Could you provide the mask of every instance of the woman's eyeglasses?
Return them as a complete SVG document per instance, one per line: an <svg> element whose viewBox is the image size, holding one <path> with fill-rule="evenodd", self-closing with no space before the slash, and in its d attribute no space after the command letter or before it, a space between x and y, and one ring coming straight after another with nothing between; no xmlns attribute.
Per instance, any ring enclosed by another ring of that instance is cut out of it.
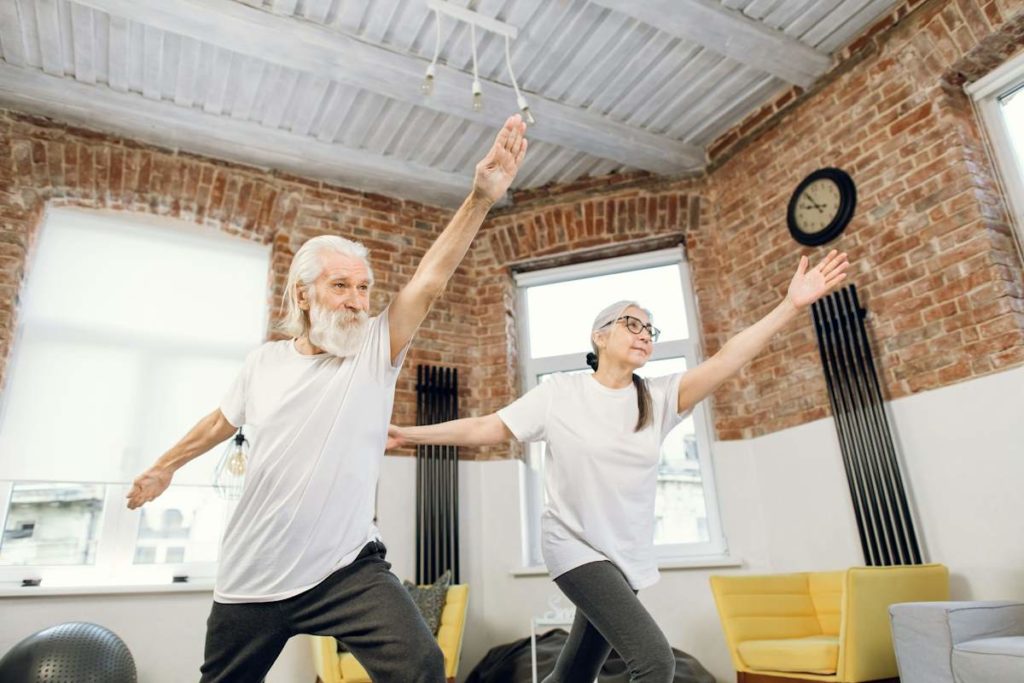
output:
<svg viewBox="0 0 1024 683"><path fill-rule="evenodd" d="M633 316L625 315L607 323L601 327L606 327L618 321L622 321L626 328L635 335L639 335L646 329L652 342L656 342L662 331L649 323L645 323L641 320Z"/></svg>

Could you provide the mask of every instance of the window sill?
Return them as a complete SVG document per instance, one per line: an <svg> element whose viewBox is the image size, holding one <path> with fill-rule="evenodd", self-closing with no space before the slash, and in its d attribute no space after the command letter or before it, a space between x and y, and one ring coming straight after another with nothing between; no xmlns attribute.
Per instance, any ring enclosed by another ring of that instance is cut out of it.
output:
<svg viewBox="0 0 1024 683"><path fill-rule="evenodd" d="M714 555L670 560L661 560L658 564L658 570L663 571L692 570L699 569L724 568L733 568L743 566L743 561L730 555ZM519 578L524 577L548 576L548 570L544 565L537 566L526 566L513 569L510 573L513 577Z"/></svg>
<svg viewBox="0 0 1024 683"><path fill-rule="evenodd" d="M16 598L55 597L77 595L153 594L162 593L187 593L212 592L214 588L213 580L197 580L186 583L143 584L135 585L50 586L25 587L14 585L0 585L0 598Z"/></svg>
<svg viewBox="0 0 1024 683"><path fill-rule="evenodd" d="M669 560L661 560L658 565L660 571L669 571L698 569L727 568L743 567L743 560L729 555L710 555L708 556L702 556Z"/></svg>

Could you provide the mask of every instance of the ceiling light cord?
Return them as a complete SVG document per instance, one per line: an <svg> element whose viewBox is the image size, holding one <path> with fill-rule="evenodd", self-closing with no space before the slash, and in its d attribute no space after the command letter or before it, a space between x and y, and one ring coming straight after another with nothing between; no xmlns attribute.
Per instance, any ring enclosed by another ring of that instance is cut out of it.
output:
<svg viewBox="0 0 1024 683"><path fill-rule="evenodd" d="M470 34L473 72L472 95L472 105L474 111L479 112L483 110L483 103L482 90L479 78L476 37L475 32L475 25L470 22Z"/></svg>
<svg viewBox="0 0 1024 683"><path fill-rule="evenodd" d="M440 14L435 8L433 11L435 19L435 47L433 57L426 70L424 80L421 86L421 90L424 95L428 97L433 94L436 75L436 64L439 56L441 44L441 19Z"/></svg>
<svg viewBox="0 0 1024 683"><path fill-rule="evenodd" d="M506 34L505 39L505 57L508 73L516 95L517 105L522 112L524 118L528 124L532 125L536 122L531 112L529 105L520 90L512 68L510 49L510 38Z"/></svg>

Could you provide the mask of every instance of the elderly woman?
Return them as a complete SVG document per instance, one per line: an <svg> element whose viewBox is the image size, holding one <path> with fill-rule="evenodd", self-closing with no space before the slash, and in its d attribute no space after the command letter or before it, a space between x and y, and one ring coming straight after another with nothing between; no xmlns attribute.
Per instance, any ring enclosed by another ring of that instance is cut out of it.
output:
<svg viewBox="0 0 1024 683"><path fill-rule="evenodd" d="M647 379L635 374L649 359L659 332L653 325L650 312L634 301L618 301L598 313L590 333L593 352L586 355L593 374L557 374L495 414L420 427L390 427L389 448L409 444L492 445L514 438L522 442L544 441L547 445L545 481L547 503L542 516L542 553L552 579L578 609L571 632L547 683L592 682L612 647L626 660L632 681L661 682L673 679L674 659L666 638L635 594L658 580L654 543L656 481L660 447L667 434L703 399L755 357L781 329L803 309L835 288L845 277L846 255L832 251L812 270L803 256L783 301L765 317L728 341L718 353L688 372Z"/></svg>

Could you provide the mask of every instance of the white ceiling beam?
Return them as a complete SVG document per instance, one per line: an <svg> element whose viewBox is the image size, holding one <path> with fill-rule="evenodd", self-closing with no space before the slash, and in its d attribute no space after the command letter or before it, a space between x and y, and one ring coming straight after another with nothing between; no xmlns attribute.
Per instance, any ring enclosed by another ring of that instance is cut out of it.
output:
<svg viewBox="0 0 1024 683"><path fill-rule="evenodd" d="M17 66L23 66L26 62L26 51L21 20L16 2L0 2L0 46L2 46L4 60Z"/></svg>
<svg viewBox="0 0 1024 683"><path fill-rule="evenodd" d="M667 33L702 46L749 67L769 73L790 83L806 88L831 67L832 60L830 56L811 47L737 11L726 8L715 0L590 0L595 4L627 15Z"/></svg>
<svg viewBox="0 0 1024 683"><path fill-rule="evenodd" d="M49 74L57 76L63 76L64 72L62 52L60 18L57 0L37 0L35 4L36 20L40 53L43 69Z"/></svg>
<svg viewBox="0 0 1024 683"><path fill-rule="evenodd" d="M424 97L419 90L428 61L363 42L346 34L313 23L280 16L230 0L79 0L82 4L153 27L220 46L248 56L352 85L384 96L459 117L490 127L500 124L501 114L519 111L513 88L490 80L484 84L485 112L473 112L470 102L472 75L438 64L434 96ZM675 173L704 167L706 159L703 149L609 119L604 116L528 93L531 108L538 120L529 137L658 173Z"/></svg>
<svg viewBox="0 0 1024 683"><path fill-rule="evenodd" d="M135 93L122 93L81 83L70 78L46 76L38 70L15 67L0 62L0 104L12 106L16 109L53 116L71 123L130 137L158 145L262 167L279 169L308 177L313 176L347 187L447 207L457 206L469 192L473 181L470 177L436 170L419 164L376 155L366 151L325 144L314 138L266 128L254 122L236 120L206 113L197 108L181 108L169 102L153 101Z"/></svg>

